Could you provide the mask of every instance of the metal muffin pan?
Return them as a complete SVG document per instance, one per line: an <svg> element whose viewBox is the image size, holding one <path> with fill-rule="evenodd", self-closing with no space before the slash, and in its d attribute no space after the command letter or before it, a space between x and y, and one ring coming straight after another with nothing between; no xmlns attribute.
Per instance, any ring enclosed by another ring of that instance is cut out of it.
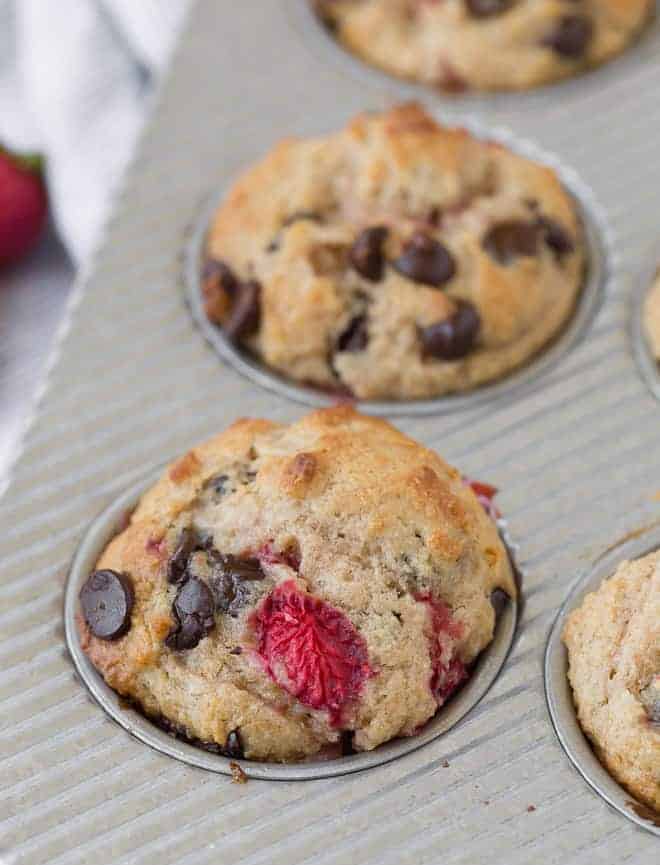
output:
<svg viewBox="0 0 660 865"><path fill-rule="evenodd" d="M604 580L613 575L620 562L641 557L660 548L660 530L656 527L609 550L597 559L577 581L560 610L550 632L545 655L544 672L545 689L548 708L557 737L572 764L592 789L612 807L642 828L660 838L660 815L652 816L649 807L640 803L613 778L597 757L579 724L574 705L572 691L568 678L568 653L562 641L562 633L568 617L572 611L579 607L587 594L596 590Z"/></svg>
<svg viewBox="0 0 660 865"><path fill-rule="evenodd" d="M660 244L656 243L650 252L637 277L633 290L630 323L630 329L632 344L632 350L640 373L652 394L660 401L660 365L652 353L646 337L644 326L644 306L647 295L660 271Z"/></svg>
<svg viewBox="0 0 660 865"><path fill-rule="evenodd" d="M70 569L64 596L64 623L68 649L77 672L91 695L108 715L134 737L160 752L192 766L231 776L231 763L238 763L249 778L285 781L311 780L348 774L387 763L433 741L451 729L476 706L492 685L505 662L516 633L519 601L504 597L498 613L493 641L480 655L468 680L456 695L415 736L390 741L374 750L330 760L311 760L295 764L281 764L244 760L231 760L172 737L131 706L107 685L81 649L76 619L79 608L78 596L82 585L93 570L103 550L113 537L125 527L127 515L132 513L143 493L153 485L162 473L161 469L133 486L112 502L90 525L75 555ZM522 581L515 565L514 546L508 537L505 524L501 520L498 525L518 579L519 588Z"/></svg>
<svg viewBox="0 0 660 865"><path fill-rule="evenodd" d="M391 401L355 400L357 409L372 415L389 417L430 415L460 411L496 400L515 399L540 384L541 377L555 366L558 361L585 337L605 296L614 267L616 247L611 227L593 192L574 170L533 142L521 138L504 128L490 128L470 117L450 124L464 128L481 140L495 141L527 158L551 167L557 174L574 201L583 228L588 260L583 284L573 313L558 335L524 364L498 379L466 393L450 394L436 398ZM204 311L201 277L207 234L214 214L226 196L226 188L210 199L193 225L183 256L185 299L195 322L214 351L229 367L256 384L278 395L311 407L322 407L336 403L337 398L311 386L304 386L284 377L226 338L221 329L209 321ZM446 121L431 109L441 123Z"/></svg>
<svg viewBox="0 0 660 865"><path fill-rule="evenodd" d="M45 388L0 509L0 861L9 865L85 865L216 865L219 860L241 865L456 865L528 863L580 865L614 861L645 865L657 858L658 838L610 808L573 769L552 729L543 686L543 663L549 630L578 573L615 539L660 519L660 407L638 374L629 339L630 292L647 250L657 238L658 134L660 127L660 18L635 49L589 76L531 93L448 100L429 90L422 95L452 124L463 123L465 111L477 112L484 127L514 129L517 137L540 142L594 190L617 239L607 297L585 337L532 387L460 412L399 417L398 427L470 474L496 484L525 577L518 629L507 660L482 703L443 736L389 763L344 777L276 784L251 779L247 786L169 757L125 732L91 699L73 664L61 620L65 575L93 516L154 465L174 457L244 414L288 423L301 414L298 406L219 364L185 309L181 289L181 251L206 195L222 188L282 136L325 134L365 108L383 108L405 96L395 80L354 74L357 65L322 33L305 37L295 0L244 3L198 0L100 247L74 293Z"/></svg>

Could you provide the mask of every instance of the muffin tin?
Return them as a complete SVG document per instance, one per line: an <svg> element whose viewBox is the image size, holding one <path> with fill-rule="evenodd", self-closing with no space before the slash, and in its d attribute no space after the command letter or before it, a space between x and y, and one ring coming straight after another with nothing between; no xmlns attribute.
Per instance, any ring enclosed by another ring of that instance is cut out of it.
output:
<svg viewBox="0 0 660 865"><path fill-rule="evenodd" d="M291 781L317 779L347 774L386 763L428 743L447 732L469 712L487 692L504 664L514 638L518 613L518 602L504 597L498 611L497 623L493 640L480 656L465 686L415 736L390 742L374 750L330 760L314 760L288 765L245 760L233 761L176 739L161 730L108 687L82 650L76 623L79 592L106 545L125 525L126 518L134 509L143 493L157 481L161 471L139 482L123 493L92 523L75 555L67 582L64 605L64 618L67 644L74 664L87 689L108 715L139 740L161 752L185 763L215 772L232 775L231 763L238 762L248 778ZM513 563L514 559L513 547L504 523L500 521L500 532Z"/></svg>
<svg viewBox="0 0 660 865"><path fill-rule="evenodd" d="M647 295L651 288L660 269L660 245L656 242L642 265L634 287L630 324L632 348L640 373L652 394L660 401L660 367L649 346L644 329L644 306Z"/></svg>
<svg viewBox="0 0 660 865"><path fill-rule="evenodd" d="M509 130L498 128L492 130L470 117L457 124L482 140L495 141L529 159L548 165L554 169L574 201L583 227L588 261L582 288L572 315L559 334L525 364L501 378L465 394L451 394L436 398L392 401L354 401L357 409L373 415L388 417L404 415L436 415L440 413L452 413L496 399L511 399L540 384L539 379L586 335L607 290L608 281L612 273L615 244L607 219L593 192L570 167L564 165L557 157L542 150L537 144L518 138ZM192 228L189 242L185 250L183 279L187 304L195 321L208 343L222 360L254 383L278 395L312 407L331 405L336 399L311 386L306 387L286 378L268 367L225 336L222 329L212 323L205 314L201 278L207 234L212 218L227 194L225 189L211 199Z"/></svg>
<svg viewBox="0 0 660 865"><path fill-rule="evenodd" d="M618 795L600 775L598 796L572 767L552 729L543 687L543 660L549 631L577 573L617 539L660 518L660 445L657 403L638 374L629 333L632 291L648 248L657 238L660 27L657 22L626 56L583 78L527 94L451 99L415 88L427 106L449 123L464 123L466 106L486 129L513 128L516 140L534 140L574 169L581 185L594 190L617 239L599 238L608 253L609 289L588 331L530 386L450 412L399 416L396 425L475 477L496 484L526 579L519 625L505 664L480 704L443 735L393 760L343 778L238 785L146 746L111 722L82 685L67 650L61 616L64 575L94 515L143 476L144 468L175 455L244 414L289 421L301 413L295 401L261 387L218 360L191 321L179 291L183 251L200 216L199 203L286 134L324 134L365 108L380 109L414 91L377 73L355 74L356 64L320 32L327 49L319 50L303 25L301 2L224 4L199 0L99 251L74 295L49 377L7 494L0 505L3 588L0 624L0 860L27 865L77 865L93 856L101 863L140 865L231 862L384 865L405 862L568 862L589 865L600 857L642 865L652 860L658 844L621 799L622 815L606 805Z"/></svg>

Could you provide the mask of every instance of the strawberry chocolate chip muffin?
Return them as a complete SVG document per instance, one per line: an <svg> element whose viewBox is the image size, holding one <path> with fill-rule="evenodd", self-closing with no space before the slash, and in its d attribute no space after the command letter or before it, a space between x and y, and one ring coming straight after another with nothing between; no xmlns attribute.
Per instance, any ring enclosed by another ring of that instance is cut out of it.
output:
<svg viewBox="0 0 660 865"><path fill-rule="evenodd" d="M495 524L476 495L487 505L493 489L480 485L475 493L454 468L383 421L362 416L346 406L318 411L287 427L261 420L242 420L177 461L142 499L126 528L108 545L80 592L79 628L83 648L109 685L169 730L230 756L284 762L351 749L369 750L394 737L413 735L469 676L471 664L492 639L496 619L490 595L500 589L512 596L516 591L510 563Z"/></svg>
<svg viewBox="0 0 660 865"><path fill-rule="evenodd" d="M654 0L310 0L321 18L344 46L367 62L392 74L456 92L468 89L496 90L525 89L578 74L619 54L635 39L650 18L655 5Z"/></svg>
<svg viewBox="0 0 660 865"><path fill-rule="evenodd" d="M569 676L579 721L601 761L611 773L636 798L660 813L660 553L656 552L635 561L624 561L611 578L603 582L598 590L588 595L580 607L571 614L563 635L569 658Z"/></svg>
<svg viewBox="0 0 660 865"><path fill-rule="evenodd" d="M209 231L202 283L206 314L229 338L290 379L366 399L425 398L469 389L502 376L529 359L553 338L569 318L584 280L585 242L574 204L553 171L491 142L478 140L466 131L442 128L415 103L380 114L360 116L341 132L313 140L286 140L239 180L217 212Z"/></svg>

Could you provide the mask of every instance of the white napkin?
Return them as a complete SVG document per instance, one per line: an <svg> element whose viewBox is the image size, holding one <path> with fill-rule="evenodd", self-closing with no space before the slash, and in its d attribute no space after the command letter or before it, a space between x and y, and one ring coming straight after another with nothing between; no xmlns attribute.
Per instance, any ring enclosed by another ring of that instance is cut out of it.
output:
<svg viewBox="0 0 660 865"><path fill-rule="evenodd" d="M75 261L81 264L94 247L117 182L131 153L144 117L145 100L166 65L192 0L0 0L0 141L18 149L37 150L46 156L48 181L54 218L63 240Z"/></svg>

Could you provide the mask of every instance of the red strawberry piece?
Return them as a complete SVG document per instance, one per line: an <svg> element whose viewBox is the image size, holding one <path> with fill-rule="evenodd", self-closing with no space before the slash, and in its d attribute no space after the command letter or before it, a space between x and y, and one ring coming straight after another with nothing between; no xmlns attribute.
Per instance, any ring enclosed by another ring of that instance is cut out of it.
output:
<svg viewBox="0 0 660 865"><path fill-rule="evenodd" d="M333 726L340 726L346 707L358 698L366 679L375 674L369 664L366 644L349 619L341 612L320 599L301 591L292 579L277 586L263 602L255 614L252 623L257 637L257 652L271 678L303 704L317 710L328 711Z"/></svg>
<svg viewBox="0 0 660 865"><path fill-rule="evenodd" d="M463 624L452 617L450 607L428 594L420 594L415 597L417 601L428 605L431 626L430 643L430 652L432 668L431 679L429 684L439 706L443 705L450 696L467 677L467 671L462 661L453 655L452 643L463 635Z"/></svg>
<svg viewBox="0 0 660 865"><path fill-rule="evenodd" d="M0 148L0 265L18 261L34 246L40 236L45 224L47 212L47 197L41 176L39 160L33 157L15 157Z"/></svg>
<svg viewBox="0 0 660 865"><path fill-rule="evenodd" d="M502 515L493 501L495 495L499 492L497 488L491 485L464 477L463 482L472 489L483 508L492 519L497 519Z"/></svg>

